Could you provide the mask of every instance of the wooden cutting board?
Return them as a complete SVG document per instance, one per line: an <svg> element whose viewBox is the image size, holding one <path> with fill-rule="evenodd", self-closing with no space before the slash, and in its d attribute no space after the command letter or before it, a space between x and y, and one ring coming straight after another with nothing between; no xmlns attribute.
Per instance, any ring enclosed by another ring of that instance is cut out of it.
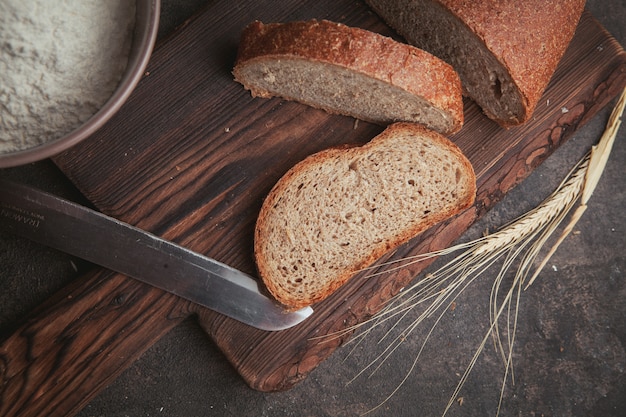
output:
<svg viewBox="0 0 626 417"><path fill-rule="evenodd" d="M203 12L156 48L144 78L120 112L90 139L54 159L56 164L95 206L103 212L201 252L248 273L255 274L252 250L253 227L262 200L271 187L290 167L313 152L338 144L367 142L384 128L278 99L253 99L230 75L241 29L255 18L266 22L316 18L326 18L393 36L392 32L362 3L347 0L321 1L305 6L280 2L211 2ZM171 328L193 315L244 379L254 389L264 391L286 390L303 379L348 337L322 342L317 338L365 320L427 265L422 264L369 279L359 275L328 299L314 306L315 314L296 328L274 333L254 329L129 278L99 269L59 292L32 314L29 320L0 346L0 415L71 415L77 411ZM463 232L622 90L626 82L626 55L620 45L586 12L570 47L530 122L506 131L484 117L472 101L465 104L466 123L462 131L451 138L465 152L476 170L479 188L476 205L454 219L432 228L388 256L391 260L448 246Z"/></svg>

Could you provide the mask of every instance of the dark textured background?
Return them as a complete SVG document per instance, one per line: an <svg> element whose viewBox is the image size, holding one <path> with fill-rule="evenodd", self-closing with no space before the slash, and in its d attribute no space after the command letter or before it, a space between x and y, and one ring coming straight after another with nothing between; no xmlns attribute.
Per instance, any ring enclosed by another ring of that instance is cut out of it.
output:
<svg viewBox="0 0 626 417"><path fill-rule="evenodd" d="M501 416L626 416L626 163L626 126L620 132L606 170L575 233L565 241L535 284L522 295L514 359L515 383L506 386ZM340 349L300 384L288 392L268 394L250 390L191 319L160 340L78 415L82 416L349 416L363 413L383 400L398 384L410 366L428 328L419 329L373 377L363 376L346 385L380 350L373 335L351 355L349 346ZM488 301L493 272L471 286L457 302L456 308L439 326L411 377L389 402L371 416L439 416L488 326ZM58 289L82 274L90 265L50 249L0 233L0 339L9 335L26 315ZM463 239L478 237L485 229L493 230L532 207L549 194L584 153L600 137L611 109L604 109L466 234ZM448 415L482 416L495 414L504 367L492 349L487 347L461 394L464 401L455 403ZM49 160L23 167L0 170L0 177L15 179L79 201L81 197ZM626 5L623 0L588 0L587 8L622 45L626 45ZM198 0L163 0L159 37L160 41L209 2Z"/></svg>

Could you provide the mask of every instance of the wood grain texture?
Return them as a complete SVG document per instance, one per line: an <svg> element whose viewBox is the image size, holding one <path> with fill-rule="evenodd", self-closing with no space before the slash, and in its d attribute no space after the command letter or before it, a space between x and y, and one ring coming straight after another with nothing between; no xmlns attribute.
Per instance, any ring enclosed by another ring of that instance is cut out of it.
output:
<svg viewBox="0 0 626 417"><path fill-rule="evenodd" d="M0 346L0 416L65 416L78 412L91 398L93 393L103 388L135 360L146 349L173 327L189 316L189 303L175 296L106 270L102 270L87 276L68 287L40 307L25 324Z"/></svg>
<svg viewBox="0 0 626 417"><path fill-rule="evenodd" d="M309 154L328 147L348 143L364 143L382 131L382 127L276 99L254 99L230 76L240 30L252 20L279 21L313 18L325 18L387 34L392 32L362 3L343 0L314 2L310 8L281 2L251 2L247 5L221 1L212 2L201 14L156 49L143 80L119 113L90 139L54 159L56 164L98 209L254 275L252 249L253 228L262 200L272 186L289 168ZM0 415L70 415L81 407L155 341L183 319L193 314L251 388L263 391L286 390L303 379L346 339L322 343L316 338L367 319L427 265L421 264L373 278L355 277L331 297L315 306L315 315L297 327L276 333L259 331L123 276L100 272L62 291L36 312L26 324L0 346ZM584 14L576 36L529 124L506 131L487 119L472 102L465 102L465 128L451 138L466 153L477 173L479 190L476 206L444 224L437 225L386 257L395 259L449 245L568 138L626 85L626 57L620 46L588 14Z"/></svg>

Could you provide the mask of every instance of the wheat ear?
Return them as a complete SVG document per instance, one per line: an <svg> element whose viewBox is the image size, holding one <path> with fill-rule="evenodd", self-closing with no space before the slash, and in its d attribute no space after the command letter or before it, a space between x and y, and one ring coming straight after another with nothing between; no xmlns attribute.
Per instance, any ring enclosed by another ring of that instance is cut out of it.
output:
<svg viewBox="0 0 626 417"><path fill-rule="evenodd" d="M392 339L385 349L358 374L355 379L369 369L376 371L419 325L429 318L435 319L405 377L391 394L368 413L377 409L390 399L405 382L414 368L425 346L437 325L456 299L470 284L498 261L503 260L493 284L490 299L490 326L449 400L443 413L444 416L455 401L488 340L492 338L505 366L504 376L498 407L498 414L503 398L505 385L509 376L513 376L512 355L517 325L519 302L522 291L532 284L540 272L587 208L587 203L601 176L621 122L620 118L626 104L626 88L622 93L599 142L573 169L555 191L537 207L495 233L470 242L453 246L444 250L395 261L388 264L400 262L400 266L387 268L385 272L405 267L409 264L445 254L462 251L459 255L432 273L391 299L385 308L368 321L348 330L352 332L356 327L367 326L366 330L353 339L357 345L375 328L385 323L397 320L378 342L390 339L393 331L399 328L402 321L411 320L397 337ZM544 246L576 204L580 202L566 227L528 280L528 276L537 257ZM519 264L513 278L513 283L501 298L503 279L517 259ZM409 313L423 303L429 303L416 319L410 320ZM506 342L501 333L499 323L503 313L506 317Z"/></svg>

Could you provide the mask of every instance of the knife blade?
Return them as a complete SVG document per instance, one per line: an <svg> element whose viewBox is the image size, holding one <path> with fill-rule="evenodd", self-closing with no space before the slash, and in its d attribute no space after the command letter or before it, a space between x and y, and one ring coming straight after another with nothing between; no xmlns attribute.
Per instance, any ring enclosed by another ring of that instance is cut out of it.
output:
<svg viewBox="0 0 626 417"><path fill-rule="evenodd" d="M258 283L254 278L225 264L195 252L143 230L96 211L46 192L24 185L0 179L0 229L4 230L54 248L147 283L247 324L263 330L274 331L286 329L296 325L311 315L313 311L309 306L294 312L287 312L259 291Z"/></svg>

